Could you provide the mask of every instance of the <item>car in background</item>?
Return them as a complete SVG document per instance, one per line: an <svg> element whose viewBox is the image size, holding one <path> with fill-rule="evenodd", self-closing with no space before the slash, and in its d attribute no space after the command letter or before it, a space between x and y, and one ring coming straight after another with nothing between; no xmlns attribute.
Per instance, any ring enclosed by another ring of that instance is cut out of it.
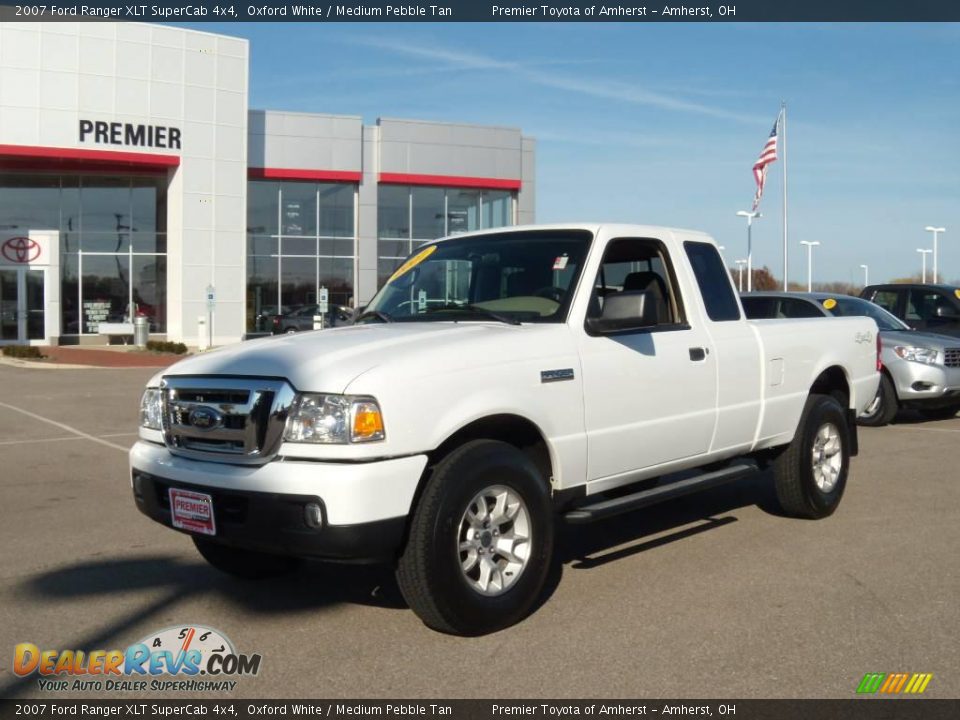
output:
<svg viewBox="0 0 960 720"><path fill-rule="evenodd" d="M960 288L950 285L934 284L905 283L901 284L869 285L861 292L860 297L875 303L900 319L912 328L947 335L960 336Z"/></svg>
<svg viewBox="0 0 960 720"><path fill-rule="evenodd" d="M914 330L879 306L861 298L823 293L754 292L742 295L740 300L749 319L794 318L807 318L819 316L867 316L875 321L879 330L882 365L881 380L876 398L857 419L859 424L870 426L884 425L892 421L901 407L914 408L930 419L952 418L960 409L960 340L953 337Z"/></svg>
<svg viewBox="0 0 960 720"><path fill-rule="evenodd" d="M314 316L318 314L319 304L310 304L293 309L281 315L273 315L270 320L272 334L292 333L314 329ZM328 311L324 316L324 328L334 327L352 323L354 314L351 308L337 305L328 305Z"/></svg>

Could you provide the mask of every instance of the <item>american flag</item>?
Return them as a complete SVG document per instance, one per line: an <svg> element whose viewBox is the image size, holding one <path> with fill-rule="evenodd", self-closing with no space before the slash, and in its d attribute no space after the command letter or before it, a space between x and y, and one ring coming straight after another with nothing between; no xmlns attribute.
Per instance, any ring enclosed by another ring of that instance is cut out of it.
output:
<svg viewBox="0 0 960 720"><path fill-rule="evenodd" d="M777 137L779 124L781 115L779 113L771 132L758 158L753 166L753 172L757 188L753 204L752 211L756 211L759 205L763 193L768 165L777 160Z"/></svg>

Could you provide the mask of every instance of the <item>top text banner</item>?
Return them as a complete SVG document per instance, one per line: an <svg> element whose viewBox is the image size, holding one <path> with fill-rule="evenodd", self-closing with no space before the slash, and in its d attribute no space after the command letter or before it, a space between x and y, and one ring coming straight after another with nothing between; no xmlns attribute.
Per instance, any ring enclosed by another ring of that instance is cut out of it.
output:
<svg viewBox="0 0 960 720"><path fill-rule="evenodd" d="M102 20L156 22L236 22L259 21L368 22L757 22L960 22L960 2L953 0L736 0L721 4L703 0L692 2L595 2L588 0L533 0L529 2L477 0L384 1L334 3L309 0L290 2L263 0L255 3L199 0L176 1L136 4L113 0L15 2L0 0L0 21L57 21Z"/></svg>

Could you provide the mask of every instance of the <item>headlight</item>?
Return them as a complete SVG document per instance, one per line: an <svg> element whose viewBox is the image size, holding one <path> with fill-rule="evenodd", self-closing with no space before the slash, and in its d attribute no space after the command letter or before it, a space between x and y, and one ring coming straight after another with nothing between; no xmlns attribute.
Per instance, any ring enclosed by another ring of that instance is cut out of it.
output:
<svg viewBox="0 0 960 720"><path fill-rule="evenodd" d="M924 347L900 346L895 346L894 351L897 356L905 360L928 364L934 364L937 362L938 350Z"/></svg>
<svg viewBox="0 0 960 720"><path fill-rule="evenodd" d="M288 417L283 440L294 442L329 444L357 443L383 440L385 436L381 411L374 398L306 393L298 395Z"/></svg>
<svg viewBox="0 0 960 720"><path fill-rule="evenodd" d="M140 407L140 423L141 427L157 430L162 430L162 390L154 388L147 388L143 394Z"/></svg>

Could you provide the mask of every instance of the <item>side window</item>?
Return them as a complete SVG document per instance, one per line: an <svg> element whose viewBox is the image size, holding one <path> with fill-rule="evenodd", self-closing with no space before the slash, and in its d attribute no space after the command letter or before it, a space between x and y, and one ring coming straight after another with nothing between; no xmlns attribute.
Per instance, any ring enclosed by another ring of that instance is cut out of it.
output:
<svg viewBox="0 0 960 720"><path fill-rule="evenodd" d="M606 247L602 263L596 279L588 313L588 317L600 317L605 297L621 292L636 291L648 291L653 293L658 309L659 324L668 325L683 322L683 314L679 296L674 287L673 274L662 243L651 239L620 238L611 241Z"/></svg>
<svg viewBox="0 0 960 720"><path fill-rule="evenodd" d="M739 307L733 291L729 275L715 246L709 243L702 242L686 241L684 246L694 272L710 321L726 321L739 320L741 316Z"/></svg>
<svg viewBox="0 0 960 720"><path fill-rule="evenodd" d="M910 320L919 320L928 321L936 319L935 311L940 298L939 293L919 290L911 290L908 299L906 317Z"/></svg>
<svg viewBox="0 0 960 720"><path fill-rule="evenodd" d="M741 302L745 313L748 319L770 319L775 317L776 303L776 299L769 297L760 297L747 295L741 298Z"/></svg>
<svg viewBox="0 0 960 720"><path fill-rule="evenodd" d="M822 317L825 315L815 306L808 301L792 298L785 298L781 300L780 312L777 317L788 318L809 318Z"/></svg>
<svg viewBox="0 0 960 720"><path fill-rule="evenodd" d="M872 301L884 309L893 314L896 314L898 296L897 292L888 290L880 290L875 292Z"/></svg>

